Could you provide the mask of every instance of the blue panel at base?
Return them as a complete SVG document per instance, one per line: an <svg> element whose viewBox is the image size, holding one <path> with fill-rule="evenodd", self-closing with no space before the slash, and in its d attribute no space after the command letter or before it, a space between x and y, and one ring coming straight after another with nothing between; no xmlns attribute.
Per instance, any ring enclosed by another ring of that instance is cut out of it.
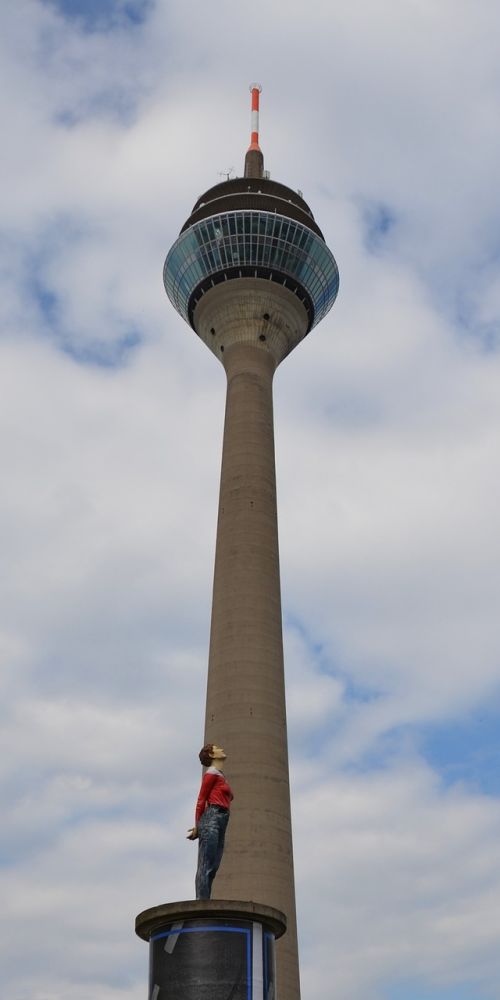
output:
<svg viewBox="0 0 500 1000"><path fill-rule="evenodd" d="M179 928L172 927L151 937L150 1000L228 1000L262 1000L253 996L252 971L252 923L245 926L234 925L200 924L190 921ZM169 938L177 938L170 952L165 950L165 945Z"/></svg>
<svg viewBox="0 0 500 1000"><path fill-rule="evenodd" d="M263 937L263 972L264 994L264 1000L267 1000L268 997L276 995L275 984L275 939L273 934L265 933Z"/></svg>

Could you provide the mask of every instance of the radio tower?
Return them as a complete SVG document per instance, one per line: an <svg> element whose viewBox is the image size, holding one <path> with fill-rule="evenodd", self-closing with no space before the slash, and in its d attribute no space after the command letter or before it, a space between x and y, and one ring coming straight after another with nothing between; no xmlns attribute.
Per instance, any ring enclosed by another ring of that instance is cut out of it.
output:
<svg viewBox="0 0 500 1000"><path fill-rule="evenodd" d="M282 632L273 424L272 380L277 366L327 313L336 298L339 282L337 265L302 194L268 178L259 143L259 85L252 84L251 140L245 159L244 177L218 183L199 198L165 261L164 284L171 303L226 368L227 390L214 579L204 740L224 747L228 756L227 775L235 795L223 861L213 887L218 900L246 900L286 915L287 931L277 945L277 981L280 1000L300 1000L291 824Z"/></svg>

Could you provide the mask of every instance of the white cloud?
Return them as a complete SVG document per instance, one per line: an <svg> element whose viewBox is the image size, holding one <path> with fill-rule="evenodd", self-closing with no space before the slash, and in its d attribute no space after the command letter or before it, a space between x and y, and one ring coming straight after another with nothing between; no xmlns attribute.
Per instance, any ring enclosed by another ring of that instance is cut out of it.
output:
<svg viewBox="0 0 500 1000"><path fill-rule="evenodd" d="M264 86L260 131L272 176L303 190L341 266L341 291L333 312L285 364L275 380L281 552L304 992L314 1000L334 986L342 1000L386 1000L390 986L405 977L444 987L473 984L471 998L494 996L498 977L498 800L459 784L446 789L419 751L418 727L465 719L472 706L487 705L499 689L498 602L498 199L498 8L493 2L323 5L253 5L251 29L243 6L156 2L140 26L90 32L46 3L23 0L2 9L3 206L0 263L0 433L2 454L0 624L2 714L3 988L15 1000L137 999L146 988L146 948L132 937L134 912L162 900L192 894L193 846L185 842L198 780L197 752L202 726L224 389L223 372L171 309L160 284L163 258L200 191L230 165L240 172L248 133L247 81L260 77Z"/></svg>
<svg viewBox="0 0 500 1000"><path fill-rule="evenodd" d="M463 788L444 792L431 772L411 759L376 775L304 775L295 795L295 822L299 909L304 945L304 975L311 995L320 997L330 985L346 1000L381 997L389 984L411 978L428 979L444 987L472 980L475 996L493 996L499 972L495 945L498 935L498 834L500 815L498 802L469 794Z"/></svg>

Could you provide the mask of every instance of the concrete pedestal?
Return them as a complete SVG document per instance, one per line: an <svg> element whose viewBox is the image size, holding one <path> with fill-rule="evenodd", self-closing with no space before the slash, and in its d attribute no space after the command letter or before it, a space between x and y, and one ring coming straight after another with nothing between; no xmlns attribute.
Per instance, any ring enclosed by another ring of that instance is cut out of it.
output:
<svg viewBox="0 0 500 1000"><path fill-rule="evenodd" d="M136 919L136 934L150 943L150 976L148 1000L276 1000L275 961L275 940L285 933L286 917L274 908L249 902L206 900L169 903L143 911Z"/></svg>

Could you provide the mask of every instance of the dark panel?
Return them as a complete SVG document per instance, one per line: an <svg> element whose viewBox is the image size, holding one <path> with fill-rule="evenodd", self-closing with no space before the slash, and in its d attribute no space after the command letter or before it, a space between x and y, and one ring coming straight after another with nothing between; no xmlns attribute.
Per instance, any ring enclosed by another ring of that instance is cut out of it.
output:
<svg viewBox="0 0 500 1000"><path fill-rule="evenodd" d="M276 996L276 972L275 949L275 941L274 937L271 933L265 932L263 936L263 979L264 993L263 1000L275 1000Z"/></svg>
<svg viewBox="0 0 500 1000"><path fill-rule="evenodd" d="M205 926L196 926L196 922L191 921L179 928L166 929L151 939L150 991L149 1000L252 1000L252 962L251 957L252 925L234 924L227 921L219 926L205 921Z"/></svg>
<svg viewBox="0 0 500 1000"><path fill-rule="evenodd" d="M193 212L203 205L216 199L240 192L251 192L271 195L291 202L304 211L313 219L313 215L309 207L303 198L298 192L279 182L264 178L257 179L240 177L219 183L208 190L199 197L193 208Z"/></svg>
<svg viewBox="0 0 500 1000"><path fill-rule="evenodd" d="M231 211L245 210L275 212L295 220L313 231L324 241L323 234L311 215L289 200L267 192L251 193L246 192L240 193L223 192L218 198L199 206L190 216L180 231L182 233L197 222L216 214Z"/></svg>

